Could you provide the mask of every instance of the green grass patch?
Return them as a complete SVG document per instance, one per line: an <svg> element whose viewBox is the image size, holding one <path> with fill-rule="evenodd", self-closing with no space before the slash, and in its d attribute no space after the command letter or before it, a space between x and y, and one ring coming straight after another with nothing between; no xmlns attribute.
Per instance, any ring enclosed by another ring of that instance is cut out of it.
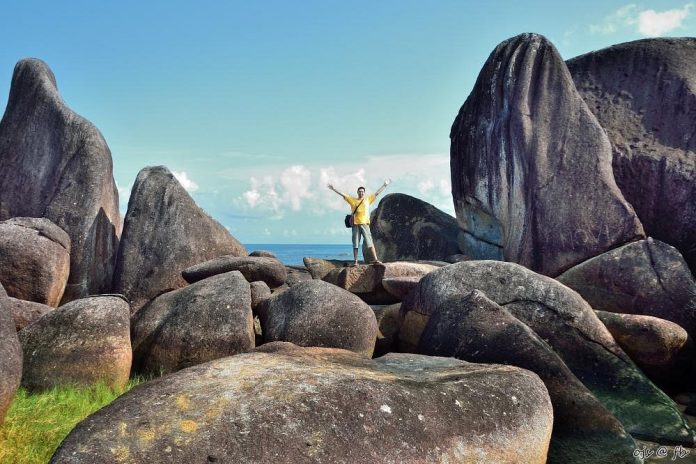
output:
<svg viewBox="0 0 696 464"><path fill-rule="evenodd" d="M0 464L46 464L60 443L77 424L95 411L108 404L134 386L146 380L141 378L133 378L124 389L113 389L103 384L98 384L90 388L62 387L39 393L31 393L24 389L20 388L6 415L4 424L0 426Z"/></svg>

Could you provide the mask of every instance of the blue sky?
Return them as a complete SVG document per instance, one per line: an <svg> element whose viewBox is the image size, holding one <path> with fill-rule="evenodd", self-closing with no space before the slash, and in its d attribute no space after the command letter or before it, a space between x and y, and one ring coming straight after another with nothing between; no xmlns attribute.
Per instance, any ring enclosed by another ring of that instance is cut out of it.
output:
<svg viewBox="0 0 696 464"><path fill-rule="evenodd" d="M177 174L199 205L246 243L348 243L351 237L341 223L348 206L324 186L331 181L341 190L352 193L360 184L375 190L386 176L394 180L388 191L412 194L453 214L449 175L449 128L488 55L499 42L523 32L538 32L551 39L565 59L617 43L653 36L696 36L696 5L688 1L613 2L603 1L371 1L129 2L68 2L6 1L0 7L3 20L0 34L0 107L5 107L14 64L24 56L44 59L55 73L61 94L72 109L92 121L103 133L113 154L114 174L121 193L121 210L125 213L130 187L142 166L164 164Z"/></svg>

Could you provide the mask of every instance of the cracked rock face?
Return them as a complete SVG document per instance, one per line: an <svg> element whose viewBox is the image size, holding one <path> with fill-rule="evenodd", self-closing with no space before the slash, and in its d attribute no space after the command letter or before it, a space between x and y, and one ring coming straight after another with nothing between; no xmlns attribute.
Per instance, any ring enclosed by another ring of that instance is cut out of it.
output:
<svg viewBox="0 0 696 464"><path fill-rule="evenodd" d="M228 232L226 228L209 216L199 207L165 166L145 167L139 173L132 189L124 224L124 229L114 277L114 291L125 295L131 303L131 309L134 313L149 301L164 292L184 287L187 283L182 276L182 271L189 267L220 256L246 256L247 252L243 245Z"/></svg>
<svg viewBox="0 0 696 464"><path fill-rule="evenodd" d="M590 109L605 129L612 145L614 174L617 183L627 200L632 204L648 235L676 247L684 256L692 271L696 273L696 162L696 38L656 38L620 44L571 59L567 63L578 90Z"/></svg>
<svg viewBox="0 0 696 464"><path fill-rule="evenodd" d="M392 353L375 361L345 350L321 348L299 348L291 344L273 343L247 353L196 366L134 388L78 425L56 451L51 463L136 462L263 462L286 463L314 462L349 463L389 462L412 463L473 462L544 464L554 416L544 384L531 372L511 366L472 364L454 359Z"/></svg>
<svg viewBox="0 0 696 464"><path fill-rule="evenodd" d="M70 272L70 238L63 230L46 218L14 218L0 223L0 280L9 296L54 307L58 306L64 293Z"/></svg>
<svg viewBox="0 0 696 464"><path fill-rule="evenodd" d="M121 228L117 189L113 178L111 153L99 130L91 123L68 108L58 92L54 75L45 63L36 59L20 60L15 68L7 108L0 124L0 220L16 217L45 217L64 230L71 237L70 276L63 298L65 302L91 294L109 292Z"/></svg>
<svg viewBox="0 0 696 464"><path fill-rule="evenodd" d="M629 433L636 437L658 442L670 442L691 445L694 441L694 434L682 417L675 403L646 378L619 346L588 304L579 294L555 280L533 272L517 264L494 261L468 261L447 266L426 275L401 305L402 324L399 337L412 340L410 350L416 348L423 329L436 309L451 298L464 296L477 289L528 326L554 350L573 373L621 422Z"/></svg>
<svg viewBox="0 0 696 464"><path fill-rule="evenodd" d="M451 174L455 209L460 226L481 241L502 247L504 260L517 263L545 275L554 276L584 260L644 235L642 227L633 209L624 198L613 177L611 145L605 132L576 90L570 73L553 45L543 37L535 34L521 34L498 45L483 67L472 92L460 110L451 130Z"/></svg>

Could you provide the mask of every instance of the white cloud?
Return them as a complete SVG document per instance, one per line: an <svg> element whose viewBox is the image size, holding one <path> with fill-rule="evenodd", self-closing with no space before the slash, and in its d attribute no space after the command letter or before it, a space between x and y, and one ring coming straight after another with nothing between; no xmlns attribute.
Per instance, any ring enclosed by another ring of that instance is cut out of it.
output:
<svg viewBox="0 0 696 464"><path fill-rule="evenodd" d="M629 4L620 8L606 17L598 24L594 24L590 25L590 32L593 34L611 34L616 32L621 28L635 24L636 20L635 12L638 7L634 4Z"/></svg>
<svg viewBox="0 0 696 464"><path fill-rule="evenodd" d="M601 34L606 35L613 34L625 29L631 28L635 28L635 31L644 36L653 37L662 35L683 27L683 22L689 15L693 5L689 3L680 8L659 12L652 9L642 10L635 4L628 4L624 6L602 19L601 23L589 25L589 30L591 34Z"/></svg>
<svg viewBox="0 0 696 464"><path fill-rule="evenodd" d="M121 187L116 180L116 185L119 198L119 209L121 214L125 216L127 209L128 202L130 197L130 193L133 185L126 187Z"/></svg>
<svg viewBox="0 0 696 464"><path fill-rule="evenodd" d="M419 192L422 194L426 194L431 190L433 189L435 185L433 181L431 179L427 179L418 183L417 187Z"/></svg>
<svg viewBox="0 0 696 464"><path fill-rule="evenodd" d="M284 170L280 175L280 184L283 190L286 202L290 203L292 210L297 211L301 208L302 199L312 198L310 190L311 172L305 167L301 165L295 165Z"/></svg>
<svg viewBox="0 0 696 464"><path fill-rule="evenodd" d="M674 30L682 27L683 20L689 15L692 5L688 4L680 9L675 9L659 12L652 10L646 10L639 13L638 20L638 30L642 35L650 37L660 36Z"/></svg>
<svg viewBox="0 0 696 464"><path fill-rule="evenodd" d="M191 192L198 190L199 186L195 182L189 178L187 173L184 171L179 172L175 171L171 171L174 176L184 188L186 191Z"/></svg>

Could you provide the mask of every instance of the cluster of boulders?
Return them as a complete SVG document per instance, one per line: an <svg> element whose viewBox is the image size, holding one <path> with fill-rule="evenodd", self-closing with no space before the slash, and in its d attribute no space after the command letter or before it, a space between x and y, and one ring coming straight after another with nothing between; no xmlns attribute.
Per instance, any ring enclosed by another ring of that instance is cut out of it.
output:
<svg viewBox="0 0 696 464"><path fill-rule="evenodd" d="M386 195L372 215L373 237L384 263L351 266L349 262L304 258L304 266L286 266L268 251L248 251L222 226L202 211L166 167L147 167L137 175L123 222L119 215L109 149L96 127L68 109L45 62L24 59L15 68L7 111L0 125L0 421L20 384L33 391L65 384L123 386L134 372L152 378L78 424L56 452L51 462L347 462L641 463L637 440L693 448L696 438L681 404L696 398L693 337L696 332L695 230L696 222L696 86L693 79L696 39L658 39L629 43L564 62L552 44L540 35L524 34L501 43L491 54L452 128L451 172L456 219L420 200L403 194Z"/></svg>

